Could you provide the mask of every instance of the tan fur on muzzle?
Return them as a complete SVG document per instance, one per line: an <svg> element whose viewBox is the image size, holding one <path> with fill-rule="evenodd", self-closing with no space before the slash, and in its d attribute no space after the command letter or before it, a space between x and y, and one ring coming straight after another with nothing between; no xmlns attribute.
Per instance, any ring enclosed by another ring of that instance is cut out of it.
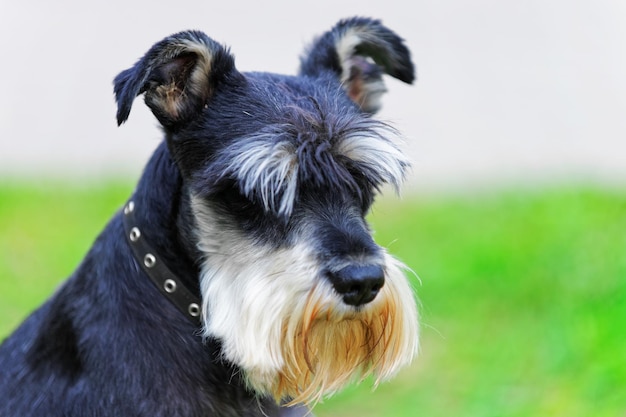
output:
<svg viewBox="0 0 626 417"><path fill-rule="evenodd" d="M361 380L372 375L376 384L393 376L399 368L412 360L417 350L417 314L409 285L393 264L394 273L388 274L387 283L373 302L359 309L336 304L337 297L330 293L327 286L317 285L310 292L300 314L296 312L284 321L282 328L282 339L281 344L284 366L262 391L268 392L278 400L290 399L290 404L301 403L315 403L324 396L332 394L354 380Z"/></svg>

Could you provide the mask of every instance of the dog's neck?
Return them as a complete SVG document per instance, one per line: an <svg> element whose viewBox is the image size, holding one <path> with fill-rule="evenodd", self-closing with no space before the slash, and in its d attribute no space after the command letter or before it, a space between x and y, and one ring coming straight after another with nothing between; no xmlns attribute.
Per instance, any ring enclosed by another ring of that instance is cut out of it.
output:
<svg viewBox="0 0 626 417"><path fill-rule="evenodd" d="M135 220L141 227L142 235L158 255L163 262L196 297L200 297L198 255L191 234L184 225L194 224L189 211L182 177L166 146L164 141L158 147L146 166L133 195L132 199L136 208L134 214Z"/></svg>
<svg viewBox="0 0 626 417"><path fill-rule="evenodd" d="M132 198L123 209L123 222L126 239L131 248L136 261L163 295L178 308L180 312L194 324L200 326L201 299L191 291L187 287L174 271L169 268L160 255L141 232L146 229L136 218L136 213L142 212L142 207L137 206Z"/></svg>

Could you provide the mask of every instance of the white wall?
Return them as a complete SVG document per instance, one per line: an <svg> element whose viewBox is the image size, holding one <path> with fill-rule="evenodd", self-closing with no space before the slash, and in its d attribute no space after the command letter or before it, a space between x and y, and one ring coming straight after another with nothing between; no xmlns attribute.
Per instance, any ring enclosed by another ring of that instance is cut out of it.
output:
<svg viewBox="0 0 626 417"><path fill-rule="evenodd" d="M134 178L161 137L156 122L139 99L127 124L117 128L111 80L120 71L132 65L153 43L178 30L196 28L232 47L239 69L295 73L302 48L315 35L328 29L340 18L354 15L375 16L406 39L418 68L418 82L412 88L389 79L390 90L381 117L395 123L406 135L415 166L412 182L421 187L480 184L512 180L567 178L626 181L626 2L619 0L435 1L367 0L300 2L283 0L215 2L211 1L150 1L110 0L101 4L66 0L24 2L0 0L0 78L3 82L0 95L0 178L39 175L88 178L113 173Z"/></svg>

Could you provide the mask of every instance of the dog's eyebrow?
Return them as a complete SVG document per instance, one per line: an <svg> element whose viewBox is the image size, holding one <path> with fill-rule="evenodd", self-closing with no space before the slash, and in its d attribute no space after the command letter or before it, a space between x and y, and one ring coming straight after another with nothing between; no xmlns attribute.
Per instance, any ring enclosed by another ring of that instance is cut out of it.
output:
<svg viewBox="0 0 626 417"><path fill-rule="evenodd" d="M380 122L368 120L357 124L343 126L333 125L328 127L328 132L317 129L301 129L289 123L271 125L244 138L240 138L222 150L211 167L217 178L228 178L235 179L241 193L250 198L258 200L266 210L276 213L280 216L291 216L298 193L299 182L315 183L340 188L348 187L360 193L360 183L353 176L356 171L369 184L376 188L388 183L398 192L410 163L391 138L398 136L395 130Z"/></svg>
<svg viewBox="0 0 626 417"><path fill-rule="evenodd" d="M336 152L348 158L368 180L373 186L378 187L383 184L391 184L398 194L407 172L411 165L410 162L395 142L399 140L399 136L395 130L381 123L380 128L369 129L365 132L355 132L348 135L338 142ZM390 136L396 138L396 141L389 139Z"/></svg>
<svg viewBox="0 0 626 417"><path fill-rule="evenodd" d="M224 160L229 161L223 168L222 177L234 176L237 180L241 192L248 197L259 197L266 211L276 212L280 215L289 216L292 212L297 190L298 168L297 155L292 143L286 140L276 140L276 134L269 131L262 131L244 140L238 141L226 149Z"/></svg>

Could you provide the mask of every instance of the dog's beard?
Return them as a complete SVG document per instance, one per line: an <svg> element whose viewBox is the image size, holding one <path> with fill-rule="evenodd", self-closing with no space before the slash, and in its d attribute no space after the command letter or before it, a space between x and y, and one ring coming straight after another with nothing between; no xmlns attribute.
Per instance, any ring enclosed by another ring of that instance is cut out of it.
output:
<svg viewBox="0 0 626 417"><path fill-rule="evenodd" d="M325 395L332 394L354 380L373 375L376 383L389 378L403 365L407 364L416 354L418 343L417 318L411 291L397 266L389 258L393 271L387 273L387 282L374 302L358 309L339 304L337 295L326 285L315 285L309 293L300 310L283 320L281 344L284 365L272 379L259 378L262 383L258 390L266 390L276 398L289 398L294 402L315 402ZM248 378L254 382L253 374L249 373ZM393 282L400 277L400 282Z"/></svg>
<svg viewBox="0 0 626 417"><path fill-rule="evenodd" d="M402 264L385 254L386 282L375 300L364 306L357 308L344 304L328 282L320 274L317 263L304 245L286 249L264 249L238 239L226 244L220 239L219 249L205 240L200 246L207 255L202 276L204 333L206 337L214 337L221 341L223 358L235 364L241 369L250 388L260 394L273 396L277 401L312 403L339 390L351 381L373 375L377 383L394 375L399 368L410 362L417 352L418 340L418 321L413 293L401 270Z"/></svg>

